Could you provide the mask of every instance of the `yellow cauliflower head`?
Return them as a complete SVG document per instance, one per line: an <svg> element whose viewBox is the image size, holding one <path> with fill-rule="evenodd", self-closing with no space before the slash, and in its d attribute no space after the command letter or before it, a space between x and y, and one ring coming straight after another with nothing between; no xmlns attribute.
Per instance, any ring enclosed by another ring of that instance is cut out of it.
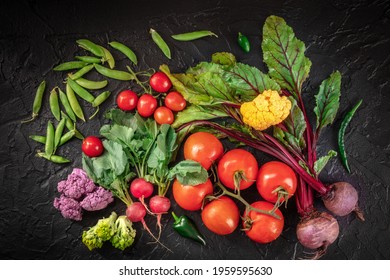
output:
<svg viewBox="0 0 390 280"><path fill-rule="evenodd" d="M289 115L291 108L291 101L285 96L280 96L278 92L273 90L265 90L263 93L258 95L255 99L250 102L246 102L241 105L240 110L241 114L243 118L243 122L257 130L264 130L273 125L279 124Z"/></svg>

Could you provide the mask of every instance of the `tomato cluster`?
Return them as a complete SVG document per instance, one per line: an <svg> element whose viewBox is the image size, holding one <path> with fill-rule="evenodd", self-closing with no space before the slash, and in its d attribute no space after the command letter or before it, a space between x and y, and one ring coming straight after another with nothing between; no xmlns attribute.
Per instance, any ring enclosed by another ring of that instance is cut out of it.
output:
<svg viewBox="0 0 390 280"><path fill-rule="evenodd" d="M128 90L124 90L118 94L116 101L117 105L121 110L128 111L132 111L136 109L139 115L146 118L153 116L155 120L158 124L172 124L174 120L174 112L182 111L186 106L186 101L180 93L176 91L170 91L172 84L168 76L162 72L156 72L150 77L149 84L153 90L160 94L166 94L164 100L164 106L159 106L157 98L149 93L145 93L139 96L134 91Z"/></svg>
<svg viewBox="0 0 390 280"><path fill-rule="evenodd" d="M259 167L256 158L246 150L237 148L224 152L224 147L220 140L212 134L207 132L196 132L188 137L184 143L184 158L198 161L207 171L215 163L218 179L217 185L225 187L227 191L221 193L214 190L212 182L208 179L206 183L195 186L185 186L175 181L172 188L174 200L181 208L191 211L201 210L201 217L206 228L218 235L226 235L234 232L241 222L242 229L251 240L260 243L269 243L279 237L283 229L284 223L283 213L277 208L295 193L297 185L296 176L292 169L284 163L277 161L268 162ZM240 192L252 186L255 185L260 195L259 199L251 204L241 215L234 198L241 197Z"/></svg>

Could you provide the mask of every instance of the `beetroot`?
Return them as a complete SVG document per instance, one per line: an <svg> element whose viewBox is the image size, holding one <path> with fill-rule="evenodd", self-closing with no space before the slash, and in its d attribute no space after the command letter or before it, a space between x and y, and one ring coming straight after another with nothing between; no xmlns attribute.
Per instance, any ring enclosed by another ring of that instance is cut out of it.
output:
<svg viewBox="0 0 390 280"><path fill-rule="evenodd" d="M355 188L350 184L346 182L338 182L329 186L330 190L327 195L323 196L323 201L326 208L335 215L340 216L345 216L349 214L354 211L357 215L359 219L364 220L364 217L357 204L358 202L358 194Z"/></svg>

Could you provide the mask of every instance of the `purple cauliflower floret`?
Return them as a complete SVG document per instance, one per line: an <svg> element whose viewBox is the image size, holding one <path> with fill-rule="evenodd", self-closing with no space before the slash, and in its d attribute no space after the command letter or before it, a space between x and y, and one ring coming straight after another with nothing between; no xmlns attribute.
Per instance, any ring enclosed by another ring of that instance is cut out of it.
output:
<svg viewBox="0 0 390 280"><path fill-rule="evenodd" d="M54 203L53 203L55 208L59 210L64 218L78 221L82 220L82 209L79 202L72 198L66 197L65 195L61 195L59 198L55 198Z"/></svg>
<svg viewBox="0 0 390 280"><path fill-rule="evenodd" d="M57 188L59 192L65 195L70 198L79 199L83 196L94 191L96 187L93 181L88 177L86 172L79 168L74 168L71 174L68 175L67 180L59 181Z"/></svg>
<svg viewBox="0 0 390 280"><path fill-rule="evenodd" d="M80 206L84 209L88 211L95 211L100 210L106 208L108 204L112 202L114 200L111 192L99 186L94 190L96 191L87 194L84 199L80 202Z"/></svg>

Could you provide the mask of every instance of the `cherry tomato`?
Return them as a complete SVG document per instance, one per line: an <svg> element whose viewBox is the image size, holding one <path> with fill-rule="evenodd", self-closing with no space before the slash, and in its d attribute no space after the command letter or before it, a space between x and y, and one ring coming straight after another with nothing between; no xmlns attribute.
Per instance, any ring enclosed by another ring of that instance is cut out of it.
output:
<svg viewBox="0 0 390 280"><path fill-rule="evenodd" d="M169 91L169 90L172 86L172 84L169 78L165 73L161 72L155 72L151 77L149 82L152 89L160 93L165 93Z"/></svg>
<svg viewBox="0 0 390 280"><path fill-rule="evenodd" d="M179 92L173 91L169 93L168 93L164 100L165 106L172 110L173 111L182 111L186 106L186 101L182 95Z"/></svg>
<svg viewBox="0 0 390 280"><path fill-rule="evenodd" d="M157 107L157 99L151 95L149 94L143 94L139 99L137 105L137 110L139 114L143 117L147 117L152 116Z"/></svg>
<svg viewBox="0 0 390 280"><path fill-rule="evenodd" d="M223 146L219 139L210 133L206 132L196 132L188 137L184 144L184 158L193 160L198 162L207 170L209 169L213 162L219 158L223 153Z"/></svg>
<svg viewBox="0 0 390 280"><path fill-rule="evenodd" d="M98 137L94 136L89 136L85 138L84 138L82 142L82 149L83 153L89 157L97 157L101 155L103 153L104 149L102 142Z"/></svg>
<svg viewBox="0 0 390 280"><path fill-rule="evenodd" d="M182 208L186 210L193 211L200 210L203 204L203 201L206 196L213 193L213 186L209 178L205 183L194 186L186 185L181 184L177 179L175 179L172 188L172 192L175 200L178 205Z"/></svg>
<svg viewBox="0 0 390 280"><path fill-rule="evenodd" d="M269 215L262 213L257 212L253 210L249 211L249 213L245 212L244 216L243 227L244 231L248 237L252 240L256 242L265 244L270 242L278 238L283 230L284 224L284 218L280 210L278 208L274 213L280 217L280 219L278 219ZM251 204L252 207L263 210L268 211L272 210L274 206L273 204L265 201L258 201Z"/></svg>
<svg viewBox="0 0 390 280"><path fill-rule="evenodd" d="M232 233L237 227L239 223L240 217L239 209L235 203L232 199L226 196L222 196L217 199L213 200L204 207L201 214L202 220L205 226L211 231L219 235L226 235Z"/></svg>
<svg viewBox="0 0 390 280"><path fill-rule="evenodd" d="M241 149L233 149L224 154L219 161L218 166L218 176L223 185L231 189L239 188L241 190L247 189L249 187L255 182L257 176L258 170L258 164L256 158L249 152L245 150Z"/></svg>
<svg viewBox="0 0 390 280"><path fill-rule="evenodd" d="M160 106L162 107L158 107L154 112L154 117L155 121L159 124L172 124L174 120L174 116L172 111L168 108L164 106Z"/></svg>
<svg viewBox="0 0 390 280"><path fill-rule="evenodd" d="M266 163L260 167L256 183L257 189L260 195L266 200L273 203L277 201L279 195L283 195L283 191L286 194L285 198L282 196L280 202L282 202L287 198L291 197L295 193L297 186L297 178L295 173L289 166L282 162L276 161L272 161ZM280 192L274 190L279 188L282 191Z"/></svg>
<svg viewBox="0 0 390 280"><path fill-rule="evenodd" d="M118 106L121 110L128 111L134 110L137 107L138 97L136 93L130 90L125 90L121 92L120 92L117 97L116 102Z"/></svg>

